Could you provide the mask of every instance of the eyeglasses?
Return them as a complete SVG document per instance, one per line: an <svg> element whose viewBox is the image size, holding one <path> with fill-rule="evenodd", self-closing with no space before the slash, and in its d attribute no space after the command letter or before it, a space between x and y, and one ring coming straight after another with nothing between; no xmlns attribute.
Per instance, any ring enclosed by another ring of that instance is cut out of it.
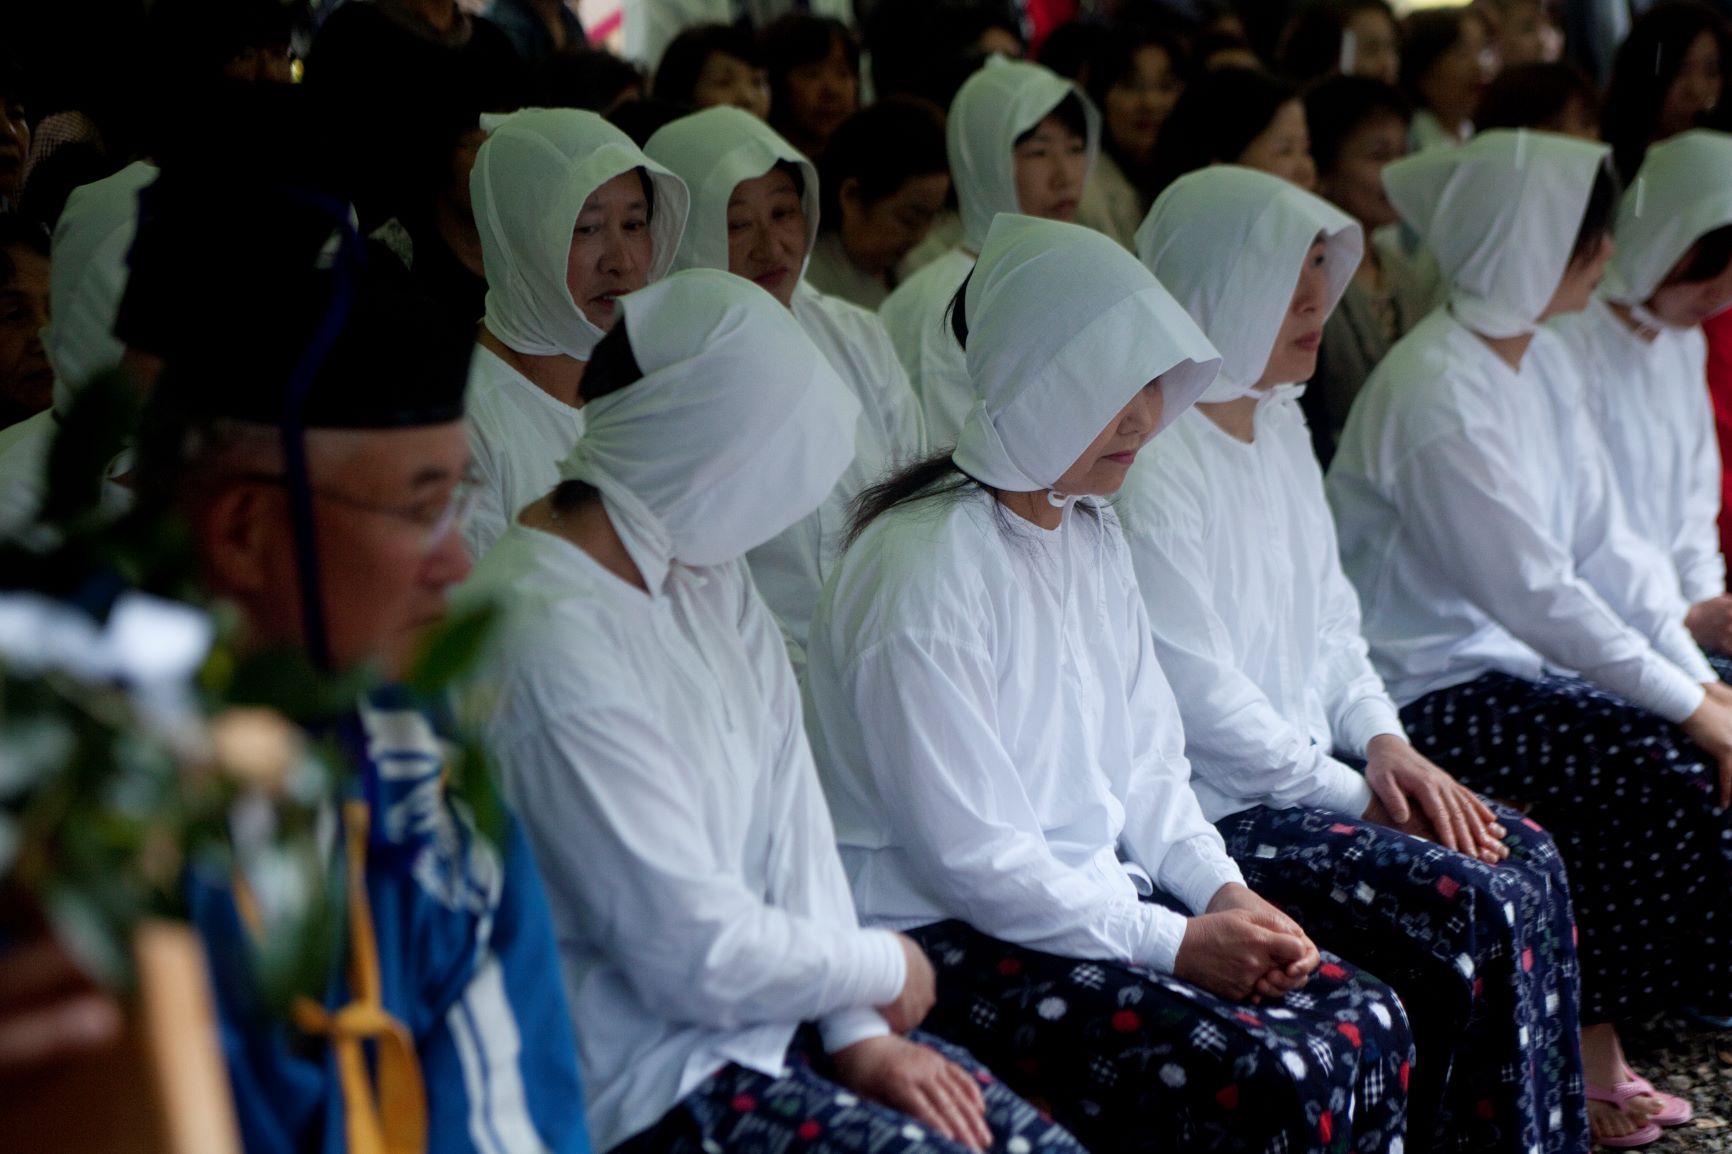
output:
<svg viewBox="0 0 1732 1154"><path fill-rule="evenodd" d="M315 496L332 503L364 513L389 518L420 529L423 535L420 547L424 554L432 552L466 525L473 510L483 482L479 475L472 470L465 473L453 487L449 498L432 518L422 511L370 502L340 491L315 485L310 488ZM288 478L282 473L244 472L231 475L233 480L286 486Z"/></svg>

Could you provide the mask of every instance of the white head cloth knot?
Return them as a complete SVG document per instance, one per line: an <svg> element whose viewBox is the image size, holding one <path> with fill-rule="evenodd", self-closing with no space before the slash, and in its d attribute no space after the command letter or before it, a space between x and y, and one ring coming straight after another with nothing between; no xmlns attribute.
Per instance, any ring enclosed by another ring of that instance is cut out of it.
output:
<svg viewBox="0 0 1732 1154"><path fill-rule="evenodd" d="M1633 183L1621 200L1613 233L1617 251L1610 266L1604 291L1609 299L1633 306L1649 300L1667 274L1703 236L1732 223L1732 135L1704 129L1693 129L1650 147Z"/></svg>
<svg viewBox="0 0 1732 1154"><path fill-rule="evenodd" d="M586 430L562 466L562 476L593 484L653 590L673 562L696 567L726 564L774 537L818 508L852 459L859 404L789 311L752 283L716 270L687 270L621 299L622 323L643 378L585 404Z"/></svg>
<svg viewBox="0 0 1732 1154"><path fill-rule="evenodd" d="M1360 262L1364 240L1357 222L1328 203L1280 178L1239 166L1223 165L1202 169L1180 178L1159 197L1135 235L1137 255L1198 323L1222 357L1221 373L1200 400L1217 404L1252 394L1267 366L1297 288L1311 246L1322 237L1328 289L1325 316L1339 302Z"/></svg>
<svg viewBox="0 0 1732 1154"><path fill-rule="evenodd" d="M1016 193L1014 154L1015 139L1034 128L1073 94L1083 106L1087 128L1087 166L1092 174L1099 152L1101 127L1099 111L1077 86L1041 65L993 57L964 83L951 104L947 122L947 152L964 228L964 245L978 253L996 214L1022 212Z"/></svg>
<svg viewBox="0 0 1732 1154"><path fill-rule="evenodd" d="M656 132L645 144L646 154L682 178L692 191L692 212L676 258L677 269L708 268L728 270L727 207L735 188L742 182L763 177L781 162L794 165L801 172L801 199L807 227L806 248L808 259L819 229L819 176L812 162L756 116L734 106L718 106L675 120Z"/></svg>
<svg viewBox="0 0 1732 1154"><path fill-rule="evenodd" d="M1218 372L1220 359L1202 332L1145 267L1109 237L1080 226L1003 213L994 221L965 291L968 372L979 399L963 424L954 457L957 466L980 482L999 490L1025 492L1050 489L1143 387L1160 379L1163 429L1200 397Z"/></svg>
<svg viewBox="0 0 1732 1154"><path fill-rule="evenodd" d="M1435 255L1444 276L1451 284L1450 310L1466 327L1493 339L1532 333L1561 282L1594 185L1611 152L1607 146L1542 131L1488 130L1459 148L1429 150L1393 163L1384 170L1383 183L1392 203Z"/></svg>
<svg viewBox="0 0 1732 1154"><path fill-rule="evenodd" d="M590 322L568 289L567 270L576 222L586 199L608 181L639 168L649 175L654 195L650 229L652 250L649 280L659 280L671 266L687 214L688 196L684 183L644 155L628 137L594 113L565 109L530 109L504 116L483 116L482 125L490 134L478 152L470 181L474 214L481 242L487 279L486 324L512 350L529 355L565 355L585 361L605 331Z"/></svg>

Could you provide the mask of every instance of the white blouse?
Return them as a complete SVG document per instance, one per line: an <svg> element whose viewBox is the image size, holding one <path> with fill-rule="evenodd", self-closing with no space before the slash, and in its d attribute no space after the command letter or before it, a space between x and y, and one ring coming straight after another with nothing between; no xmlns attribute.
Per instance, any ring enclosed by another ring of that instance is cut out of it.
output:
<svg viewBox="0 0 1732 1154"><path fill-rule="evenodd" d="M1690 605L1726 592L1726 570L1717 523L1721 502L1721 461L1711 401L1706 386L1707 346L1701 329L1664 330L1651 342L1642 339L1616 316L1604 300L1596 297L1585 312L1560 318L1552 325L1579 359L1589 410L1608 448L1613 475L1633 528L1671 563L1679 593Z"/></svg>
<svg viewBox="0 0 1732 1154"><path fill-rule="evenodd" d="M794 316L860 403L853 461L822 507L776 538L748 553L752 577L790 642L789 651L799 668L819 593L840 555L847 531L851 503L859 492L924 454L923 426L918 404L883 326L875 315L838 298L827 296L803 283L797 289L791 305Z"/></svg>
<svg viewBox="0 0 1732 1154"><path fill-rule="evenodd" d="M1043 531L1004 509L987 493L971 488L951 497L932 497L887 512L850 548L819 606L810 651L809 687L816 750L857 906L865 920L902 929L955 917L996 938L1067 956L1118 961L1171 972L1187 919L1138 897L1150 880L1199 913L1222 885L1243 880L1191 793L1177 709L1159 668L1118 521L1110 510L1069 510L1059 530Z"/></svg>
<svg viewBox="0 0 1732 1154"><path fill-rule="evenodd" d="M956 247L920 269L890 294L878 312L919 400L924 419L926 441L934 451L954 445L962 426L977 397L968 376L965 352L950 326L949 305L974 267L975 257Z"/></svg>
<svg viewBox="0 0 1732 1154"><path fill-rule="evenodd" d="M524 507L540 499L559 483L559 467L585 428L582 410L554 398L486 347L476 345L471 363L465 402L473 467L480 479L475 505L463 530L472 557L480 558L504 533Z"/></svg>
<svg viewBox="0 0 1732 1154"><path fill-rule="evenodd" d="M1118 501L1160 662L1179 704L1196 793L1211 821L1256 805L1324 807L1359 817L1373 798L1363 776L1333 756L1337 750L1363 759L1368 741L1381 734L1405 736L1396 709L1368 658L1356 595L1338 560L1334 526L1295 388L1283 388L1263 399L1255 414L1254 441L1248 444L1224 432L1200 410L1190 410L1140 452Z"/></svg>
<svg viewBox="0 0 1732 1154"><path fill-rule="evenodd" d="M650 1125L728 1061L775 1076L798 1023L816 1018L832 1051L888 1030L872 1007L893 1002L906 978L901 944L887 932L859 928L806 740L799 697L775 623L759 599L743 563L643 573L653 595L627 585L564 539L514 524L476 570L474 587L506 598L513 616L472 705L500 762L507 795L522 818L546 882L584 1074L590 1134L602 1151Z"/></svg>
<svg viewBox="0 0 1732 1154"><path fill-rule="evenodd" d="M1570 398L1570 354L1547 329L1536 332L1518 373L1444 309L1436 311L1399 342L1369 379L1348 420L1327 480L1345 570L1359 592L1372 657L1396 701L1404 703L1496 670L1532 680L1548 669L1573 672L1661 717L1680 722L1694 712L1713 673L1683 627L1676 590L1667 587L1647 545L1631 530L1609 476L1603 447L1578 397Z"/></svg>

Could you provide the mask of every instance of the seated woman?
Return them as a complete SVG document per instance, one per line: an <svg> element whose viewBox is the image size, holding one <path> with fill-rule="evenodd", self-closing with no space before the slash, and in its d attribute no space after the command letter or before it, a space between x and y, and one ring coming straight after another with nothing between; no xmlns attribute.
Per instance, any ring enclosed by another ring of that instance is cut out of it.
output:
<svg viewBox="0 0 1732 1154"><path fill-rule="evenodd" d="M771 124L809 158L822 158L831 136L860 106L860 46L849 26L838 19L793 11L774 20L764 28L758 40L771 89Z"/></svg>
<svg viewBox="0 0 1732 1154"><path fill-rule="evenodd" d="M1634 183L1623 198L1613 232L1617 248L1606 285L1582 313L1559 318L1551 327L1576 352L1587 408L1607 446L1614 482L1636 532L1649 542L1685 612L1684 622L1724 680L1732 671L1732 596L1728 596L1717 523L1720 512L1722 464L1706 382L1707 349L1700 324L1732 303L1732 135L1692 129L1649 149Z"/></svg>
<svg viewBox="0 0 1732 1154"><path fill-rule="evenodd" d="M1315 188L1317 174L1311 150L1305 107L1294 88L1260 70L1230 66L1205 73L1188 86L1161 132L1152 161L1154 192L1162 191L1180 176L1212 164L1239 164L1279 176L1309 191Z"/></svg>
<svg viewBox="0 0 1732 1154"><path fill-rule="evenodd" d="M901 463L921 457L924 451L919 408L881 322L871 313L816 291L802 281L819 222L817 172L808 160L761 121L734 108L716 108L683 118L658 131L646 144L646 154L683 178L693 191L693 211L676 257L680 268L712 268L731 272L761 286L787 309L844 380L853 398L849 411L859 413L852 460L820 507L782 534L751 551L750 564L757 586L790 640L796 663L800 662L813 609L847 535L847 508L855 495Z"/></svg>
<svg viewBox="0 0 1732 1154"><path fill-rule="evenodd" d="M486 308L470 370L468 406L473 462L481 483L464 538L477 558L501 536L519 509L545 492L557 478L558 466L584 429L579 386L590 355L617 315L616 299L658 278L670 268L687 218L688 193L682 181L646 157L624 134L594 113L569 109L535 109L494 120L471 173L471 196L488 282Z"/></svg>
<svg viewBox="0 0 1732 1154"><path fill-rule="evenodd" d="M511 610L488 671L487 728L547 884L588 1096L589 1128L597 1150L663 1151L805 1149L831 1154L900 1150L953 1154L959 1149L1082 1154L1071 1136L1011 1094L957 1048L903 1037L932 1005L933 969L908 938L858 926L803 728L800 697L774 622L756 593L742 555L816 509L848 462L855 412L846 388L790 315L757 289L723 273L695 269L622 300L623 316L585 376L591 423L562 468L563 482L525 511L477 570L473 584Z"/></svg>
<svg viewBox="0 0 1732 1154"><path fill-rule="evenodd" d="M1352 404L1368 376L1392 346L1440 302L1441 286L1429 256L1409 257L1398 241L1399 217L1382 187L1382 170L1404 156L1411 109L1396 88L1365 76L1342 76L1325 79L1307 90L1304 100L1311 144L1318 175L1318 193L1357 221L1367 239L1359 266L1324 328L1315 371L1302 401L1319 460L1328 465Z"/></svg>
<svg viewBox="0 0 1732 1154"><path fill-rule="evenodd" d="M1104 232L1130 250L1136 230L1152 202L1153 158L1160 133L1184 91L1189 63L1181 40L1175 35L1159 29L1128 28L1103 32L1083 63L1088 93L1103 113L1103 150L1088 180L1078 213L1078 222Z"/></svg>
<svg viewBox="0 0 1732 1154"><path fill-rule="evenodd" d="M753 35L748 30L732 25L713 23L688 26L670 41L654 67L651 97L698 110L719 106L739 107L763 120L768 118L772 106L768 73Z"/></svg>
<svg viewBox="0 0 1732 1154"><path fill-rule="evenodd" d="M1064 221L1076 221L1085 185L1099 152L1100 114L1077 87L1040 65L994 58L964 83L951 105L946 131L950 168L965 230L962 242L909 277L880 307L881 317L922 406L928 443L935 447L954 444L975 398L962 357L947 324L949 304L971 269L995 214L1015 213Z"/></svg>
<svg viewBox="0 0 1732 1154"><path fill-rule="evenodd" d="M1416 110L1410 128L1410 145L1413 152L1460 145L1472 136L1479 100L1497 71L1497 58L1485 17L1476 7L1461 6L1411 11L1402 23L1401 85Z"/></svg>
<svg viewBox="0 0 1732 1154"><path fill-rule="evenodd" d="M1732 880L1732 704L1674 610L1677 593L1657 579L1649 548L1627 526L1589 416L1549 383L1567 376L1569 353L1541 321L1585 306L1606 262L1615 191L1602 146L1551 134L1494 130L1457 149L1437 150L1390 165L1384 176L1391 201L1436 254L1452 289L1450 300L1399 342L1369 380L1351 414L1327 480L1345 569L1359 593L1372 656L1416 749L1447 764L1465 786L1522 806L1554 836L1567 864L1580 930L1584 1062L1594 1136L1628 1145L1654 1140L1654 1124L1687 1120L1688 1106L1653 1093L1624 1064L1613 1023L1690 1002L1722 1013L1732 1002L1725 934Z"/></svg>
<svg viewBox="0 0 1732 1154"><path fill-rule="evenodd" d="M891 96L858 112L836 131L819 166L822 208L819 235L811 256L807 280L816 289L868 309L877 309L898 284L898 266L927 236L946 203L950 188L943 113L935 106L917 98Z"/></svg>
<svg viewBox="0 0 1732 1154"><path fill-rule="evenodd" d="M1413 749L1366 652L1355 593L1340 568L1333 525L1297 396L1315 363L1324 323L1359 266L1362 233L1350 217L1282 180L1236 166L1217 166L1183 177L1165 192L1138 233L1139 257L1199 323L1223 357L1222 373L1197 404L1140 455L1128 476L1119 508L1160 660L1177 700L1198 799L1253 888L1288 912L1320 943L1391 982L1411 1015L1418 1054L1409 1121L1416 1148L1581 1150L1587 1143L1572 914L1564 871L1551 839L1517 813L1496 812Z"/></svg>
<svg viewBox="0 0 1732 1154"><path fill-rule="evenodd" d="M856 538L822 599L813 631L809 685L816 751L861 917L912 934L940 967L933 1032L975 1050L1018 1090L1040 1099L1097 1154L1167 1148L1249 1151L1393 1150L1403 1139L1411 1042L1404 1014L1387 986L1319 953L1298 926L1250 890L1190 791L1182 733L1109 498L1147 438L1184 411L1212 380L1218 361L1208 342L1135 257L1088 228L1004 214L996 220L953 314L979 396L955 450L902 472L863 499Z"/></svg>

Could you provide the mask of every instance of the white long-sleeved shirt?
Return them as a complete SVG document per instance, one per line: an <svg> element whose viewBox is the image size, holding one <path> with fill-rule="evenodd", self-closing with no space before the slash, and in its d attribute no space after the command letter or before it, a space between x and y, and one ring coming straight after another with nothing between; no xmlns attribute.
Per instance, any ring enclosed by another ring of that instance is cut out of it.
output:
<svg viewBox="0 0 1732 1154"><path fill-rule="evenodd" d="M1333 756L1337 750L1362 758L1372 737L1404 734L1398 715L1367 655L1356 594L1339 565L1334 527L1296 391L1284 389L1263 399L1255 413L1253 442L1233 438L1197 409L1189 410L1140 453L1117 503L1154 633L1156 652L1179 705L1196 792L1211 821L1259 804L1280 808L1308 805L1361 816L1373 797L1362 775Z"/></svg>
<svg viewBox="0 0 1732 1154"><path fill-rule="evenodd" d="M1707 346L1700 329L1662 331L1650 343L1621 321L1604 300L1596 297L1584 312L1559 318L1551 324L1578 358L1589 411L1607 447L1616 484L1634 530L1671 562L1681 597L1690 605L1726 592L1726 564L1720 550L1721 458L1706 380Z"/></svg>
<svg viewBox="0 0 1732 1154"><path fill-rule="evenodd" d="M1444 309L1437 310L1391 350L1356 402L1328 476L1328 495L1336 517L1344 569L1358 590L1373 661L1395 700L1404 704L1495 670L1531 680L1547 669L1572 671L1661 717L1680 722L1699 706L1712 672L1673 611L1678 597L1658 577L1647 545L1631 531L1608 474L1602 444L1579 400L1569 404L1559 388L1571 380L1568 352L1548 330L1536 333L1517 372Z"/></svg>
<svg viewBox="0 0 1732 1154"><path fill-rule="evenodd" d="M545 878L583 1067L590 1131L596 1150L607 1149L653 1123L712 1072L729 1062L777 1075L798 1022L817 1019L832 1051L888 1030L872 1007L895 1000L907 976L902 947L890 933L859 928L805 736L799 697L778 630L740 562L700 570L677 566L643 574L653 595L626 584L563 539L515 524L477 568L474 587L504 596L513 616L484 683L497 686L497 701L475 701Z"/></svg>
<svg viewBox="0 0 1732 1154"><path fill-rule="evenodd" d="M975 265L974 255L955 247L916 272L894 290L878 311L922 409L926 441L934 450L955 444L965 418L977 399L968 375L965 353L950 325L949 305Z"/></svg>
<svg viewBox="0 0 1732 1154"><path fill-rule="evenodd" d="M868 922L902 929L955 917L996 938L1065 956L1120 961L1170 973L1185 929L1185 917L1140 899L1130 866L1199 913L1222 885L1243 880L1191 792L1177 708L1155 659L1149 627L1117 520L1110 510L1067 512L1060 529L1045 532L1002 508L986 493L971 488L954 497L921 500L886 513L850 548L819 605L808 670L815 747L857 907Z"/></svg>
<svg viewBox="0 0 1732 1154"><path fill-rule="evenodd" d="M504 534L522 508L541 498L558 484L560 465L585 428L582 410L554 398L490 350L477 345L471 364L465 401L473 468L480 480L473 509L462 531L472 557L479 559Z"/></svg>
<svg viewBox="0 0 1732 1154"><path fill-rule="evenodd" d="M819 594L841 553L850 517L850 505L859 492L924 455L923 425L918 404L883 327L875 315L838 298L827 296L801 283L791 303L794 316L860 403L854 460L820 508L782 534L747 554L753 578L790 643L789 651L799 669Z"/></svg>

